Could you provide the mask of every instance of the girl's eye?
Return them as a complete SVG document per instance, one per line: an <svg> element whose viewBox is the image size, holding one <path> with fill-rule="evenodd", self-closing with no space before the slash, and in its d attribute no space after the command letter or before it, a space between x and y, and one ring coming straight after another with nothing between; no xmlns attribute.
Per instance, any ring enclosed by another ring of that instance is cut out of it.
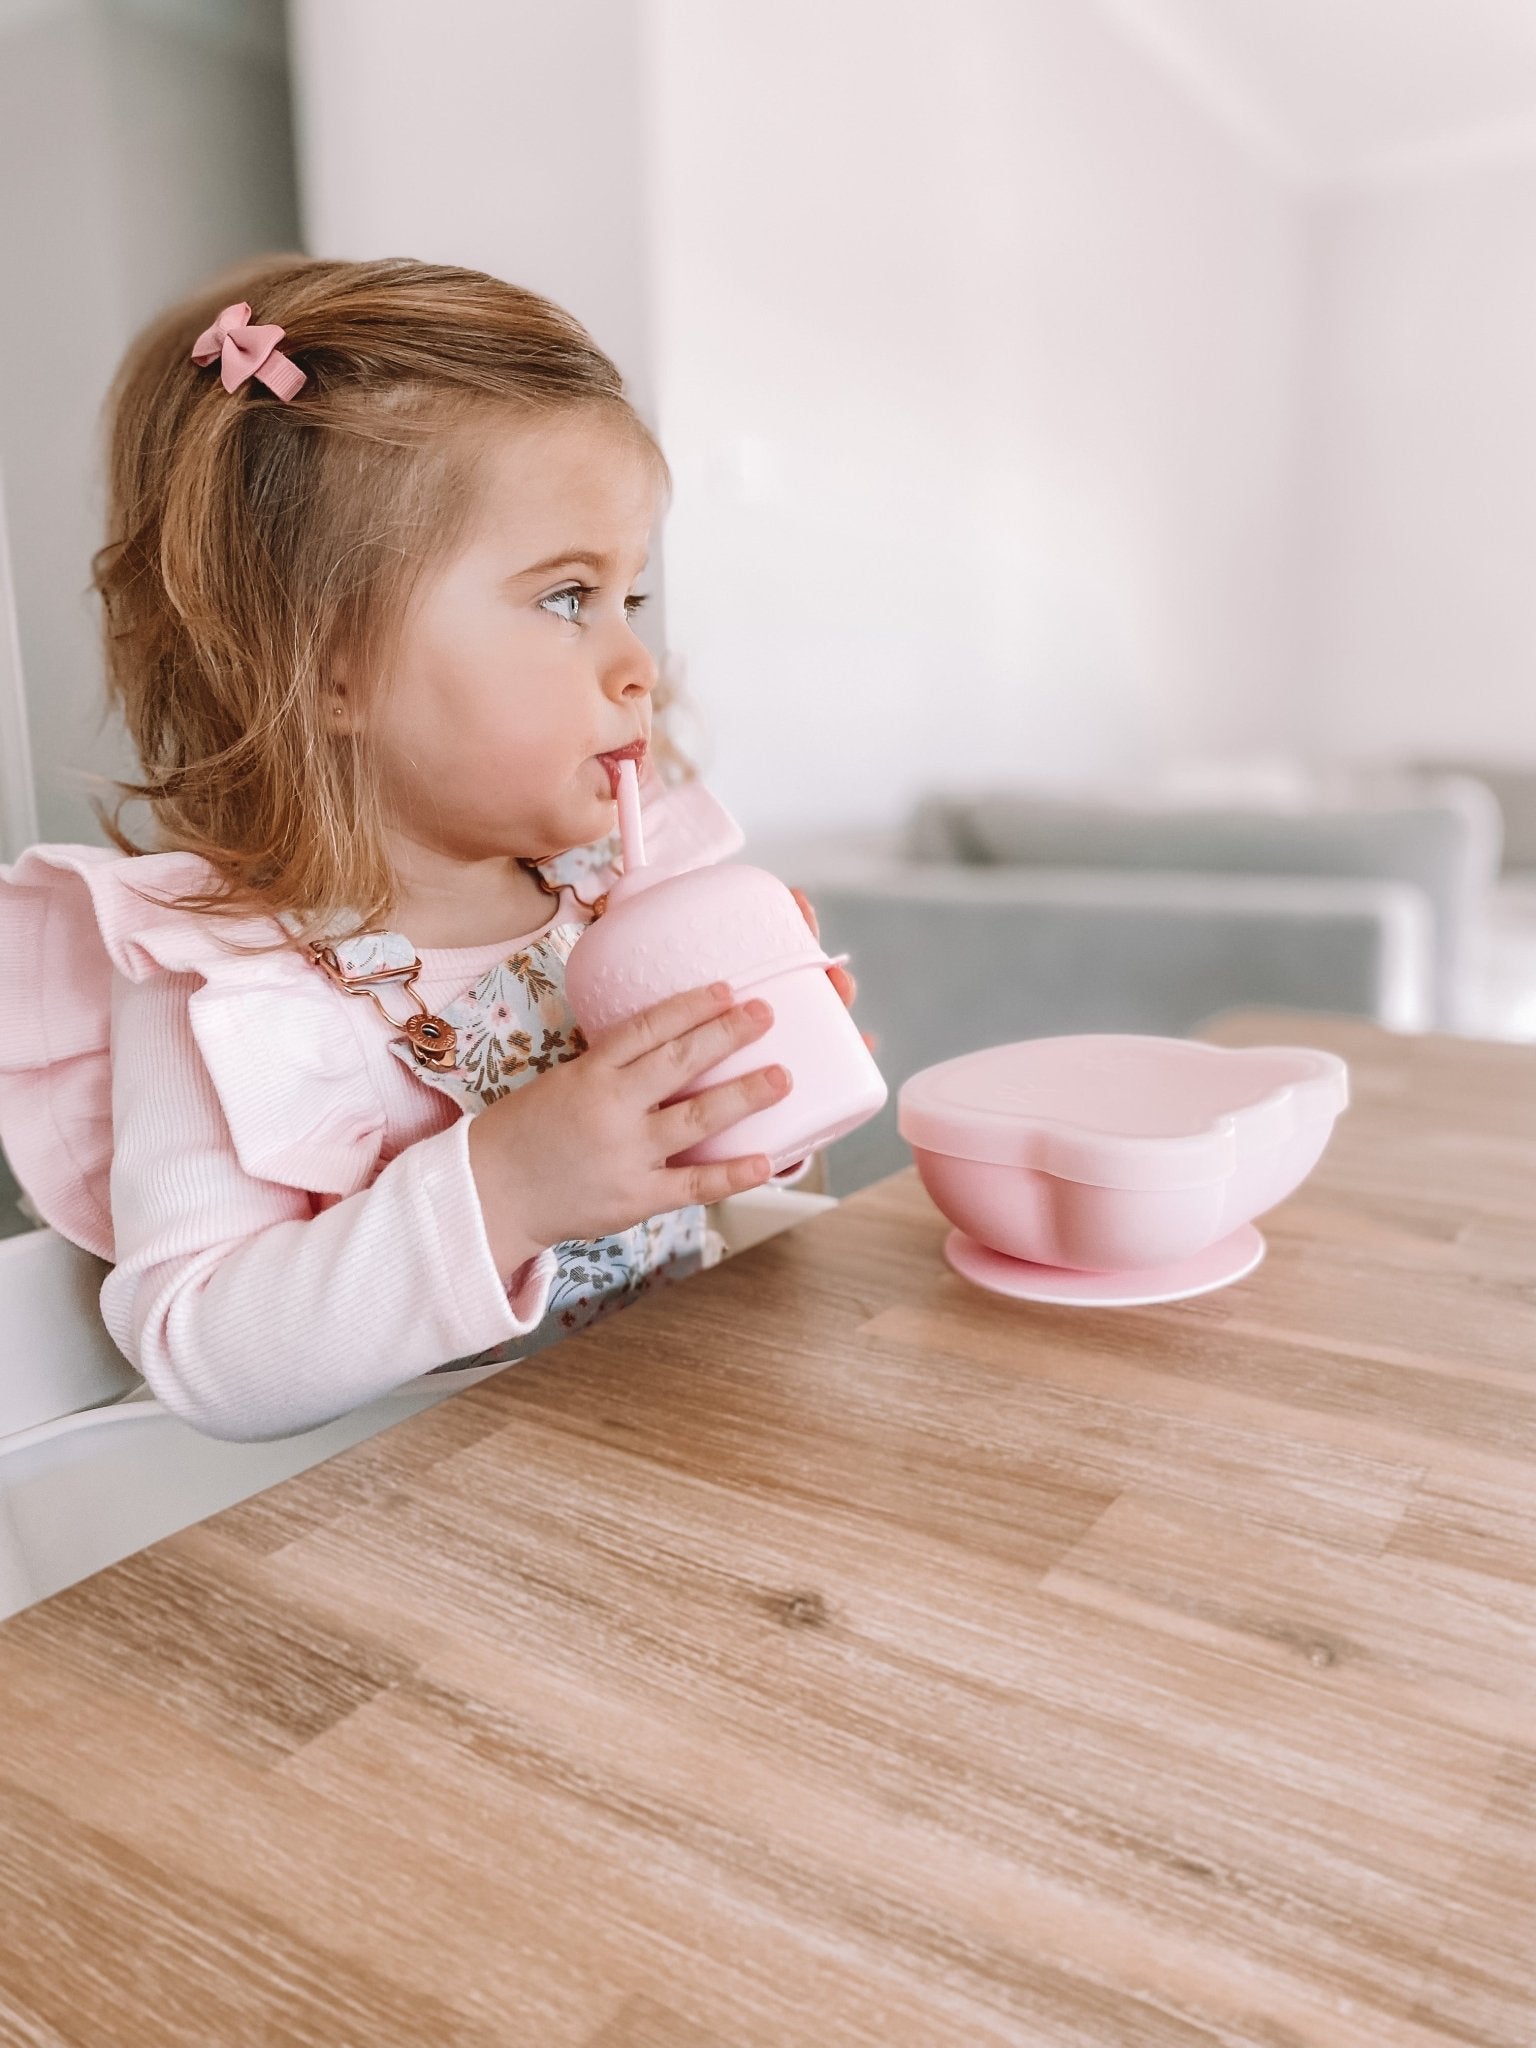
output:
<svg viewBox="0 0 1536 2048"><path fill-rule="evenodd" d="M540 606L567 623L582 623L582 607L585 601L597 594L595 586L575 585L549 594L538 601ZM633 619L648 601L646 594L631 594L623 600L626 617Z"/></svg>
<svg viewBox="0 0 1536 2048"><path fill-rule="evenodd" d="M583 600L594 593L591 586L577 585L554 592L539 600L540 606L568 623L580 623L580 610Z"/></svg>

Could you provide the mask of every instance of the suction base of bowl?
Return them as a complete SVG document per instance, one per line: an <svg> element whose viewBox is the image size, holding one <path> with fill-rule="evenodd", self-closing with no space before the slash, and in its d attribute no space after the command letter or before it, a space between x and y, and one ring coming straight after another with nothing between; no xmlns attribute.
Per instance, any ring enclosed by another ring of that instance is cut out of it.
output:
<svg viewBox="0 0 1536 2048"><path fill-rule="evenodd" d="M1252 1224L1244 1224L1225 1238L1189 1259L1155 1268L1116 1272L1090 1272L1031 1263L990 1249L958 1230L952 1230L943 1248L947 1262L961 1276L986 1289L1020 1300L1080 1307L1135 1307L1180 1300L1214 1291L1242 1279L1259 1265L1265 1254L1265 1239Z"/></svg>

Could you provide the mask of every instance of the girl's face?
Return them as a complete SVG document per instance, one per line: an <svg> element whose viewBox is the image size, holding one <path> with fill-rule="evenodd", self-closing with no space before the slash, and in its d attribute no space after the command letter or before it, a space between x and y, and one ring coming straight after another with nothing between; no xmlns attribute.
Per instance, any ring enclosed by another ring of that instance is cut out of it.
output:
<svg viewBox="0 0 1536 2048"><path fill-rule="evenodd" d="M605 754L648 739L656 663L631 628L660 500L654 461L623 426L594 411L495 432L480 454L480 496L459 549L421 580L410 605L387 673L360 706L345 705L347 721L364 727L379 764L390 830L425 855L464 861L543 857L602 838L613 829L615 810Z"/></svg>

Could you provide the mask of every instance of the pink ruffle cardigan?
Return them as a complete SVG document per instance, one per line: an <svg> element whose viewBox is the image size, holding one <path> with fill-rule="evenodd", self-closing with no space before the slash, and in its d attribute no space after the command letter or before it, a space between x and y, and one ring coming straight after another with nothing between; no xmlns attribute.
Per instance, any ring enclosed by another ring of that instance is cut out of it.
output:
<svg viewBox="0 0 1536 2048"><path fill-rule="evenodd" d="M450 1114L437 1092L421 1088L388 1049L394 1031L371 1004L341 994L298 951L241 951L272 942L270 919L218 920L173 908L169 899L208 886L207 865L185 853L127 857L96 846L37 846L0 874L0 1142L40 1216L72 1241L113 1264L101 1294L110 1334L165 1405L210 1435L255 1439L304 1431L450 1361L483 1352L533 1329L542 1318L555 1259L534 1243L511 1275L498 1271L489 1248L467 1155L468 1117ZM741 831L697 781L669 789L649 777L642 795L648 843L657 862L683 870L739 848ZM602 869L589 869L584 896L605 886Z"/></svg>

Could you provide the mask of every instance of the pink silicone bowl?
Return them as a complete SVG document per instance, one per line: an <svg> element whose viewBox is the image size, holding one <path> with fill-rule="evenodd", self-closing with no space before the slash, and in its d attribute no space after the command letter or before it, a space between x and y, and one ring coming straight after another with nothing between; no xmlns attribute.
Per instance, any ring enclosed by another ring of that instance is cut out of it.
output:
<svg viewBox="0 0 1536 2048"><path fill-rule="evenodd" d="M1154 1268L1192 1257L1277 1204L1300 1184L1317 1161L1348 1098L1346 1066L1333 1054L1295 1046L1229 1050L1194 1041L1130 1035L1084 1035L1032 1040L989 1048L922 1070L899 1091L898 1128L912 1148L922 1182L941 1213L981 1246L1036 1264L1098 1273Z"/></svg>

